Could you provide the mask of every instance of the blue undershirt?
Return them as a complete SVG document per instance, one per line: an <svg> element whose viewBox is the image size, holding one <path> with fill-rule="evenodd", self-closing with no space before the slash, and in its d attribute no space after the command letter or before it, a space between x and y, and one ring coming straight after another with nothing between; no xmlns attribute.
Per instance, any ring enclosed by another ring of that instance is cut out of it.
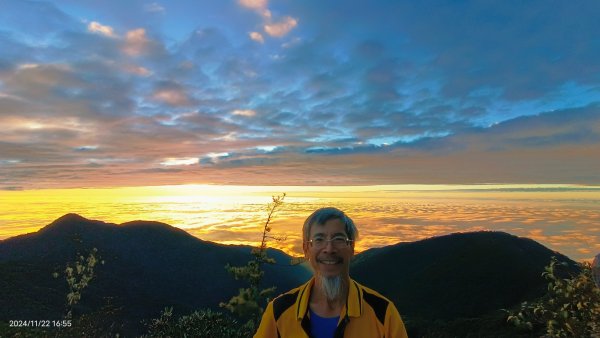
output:
<svg viewBox="0 0 600 338"><path fill-rule="evenodd" d="M340 316L328 318L318 316L317 314L310 309L310 314L311 332L313 337L318 338L333 338Z"/></svg>

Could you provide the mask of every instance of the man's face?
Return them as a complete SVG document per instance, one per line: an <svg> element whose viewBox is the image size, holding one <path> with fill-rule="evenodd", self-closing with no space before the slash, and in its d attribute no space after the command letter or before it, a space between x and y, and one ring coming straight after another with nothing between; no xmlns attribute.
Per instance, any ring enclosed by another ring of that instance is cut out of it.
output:
<svg viewBox="0 0 600 338"><path fill-rule="evenodd" d="M319 240L325 240L324 244L321 248L317 244L312 245L308 242L304 242L303 245L305 256L309 261L316 275L320 275L324 277L331 277L340 276L345 277L349 276L349 264L354 252L354 241L347 245L339 245L341 241L338 240L338 245L333 243L337 241L326 241L336 238L347 238L343 222L339 219L330 219L322 225L314 224L311 228L308 240L313 240L315 244Z"/></svg>

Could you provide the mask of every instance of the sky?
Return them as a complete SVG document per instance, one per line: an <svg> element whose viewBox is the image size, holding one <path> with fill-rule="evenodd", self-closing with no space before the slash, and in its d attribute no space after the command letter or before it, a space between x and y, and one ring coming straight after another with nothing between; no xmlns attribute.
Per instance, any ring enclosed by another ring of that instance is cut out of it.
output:
<svg viewBox="0 0 600 338"><path fill-rule="evenodd" d="M359 1L270 0L201 1L74 0L54 1L1 0L0 11L0 190L193 184L274 185L487 184L492 183L600 185L600 13L600 1Z"/></svg>

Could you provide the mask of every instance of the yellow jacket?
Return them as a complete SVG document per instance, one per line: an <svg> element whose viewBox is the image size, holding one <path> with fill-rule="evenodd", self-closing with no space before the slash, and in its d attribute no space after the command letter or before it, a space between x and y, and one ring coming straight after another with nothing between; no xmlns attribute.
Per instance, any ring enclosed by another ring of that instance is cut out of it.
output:
<svg viewBox="0 0 600 338"><path fill-rule="evenodd" d="M346 305L343 307L335 334L335 338L407 338L407 333L398 311L393 303L378 293L350 279L349 291ZM253 338L310 338L310 325L309 306L310 294L314 282L314 278L303 285L279 296L269 303L264 313L259 327Z"/></svg>

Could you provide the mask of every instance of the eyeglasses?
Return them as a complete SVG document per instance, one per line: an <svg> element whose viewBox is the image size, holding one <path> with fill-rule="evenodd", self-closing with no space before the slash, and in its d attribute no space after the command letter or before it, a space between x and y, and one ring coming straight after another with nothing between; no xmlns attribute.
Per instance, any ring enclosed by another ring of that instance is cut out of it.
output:
<svg viewBox="0 0 600 338"><path fill-rule="evenodd" d="M310 243L313 248L317 249L321 249L327 246L327 242L331 242L332 246L337 249L341 249L347 247L354 241L343 236L337 236L327 240L323 237L319 237L306 241Z"/></svg>

